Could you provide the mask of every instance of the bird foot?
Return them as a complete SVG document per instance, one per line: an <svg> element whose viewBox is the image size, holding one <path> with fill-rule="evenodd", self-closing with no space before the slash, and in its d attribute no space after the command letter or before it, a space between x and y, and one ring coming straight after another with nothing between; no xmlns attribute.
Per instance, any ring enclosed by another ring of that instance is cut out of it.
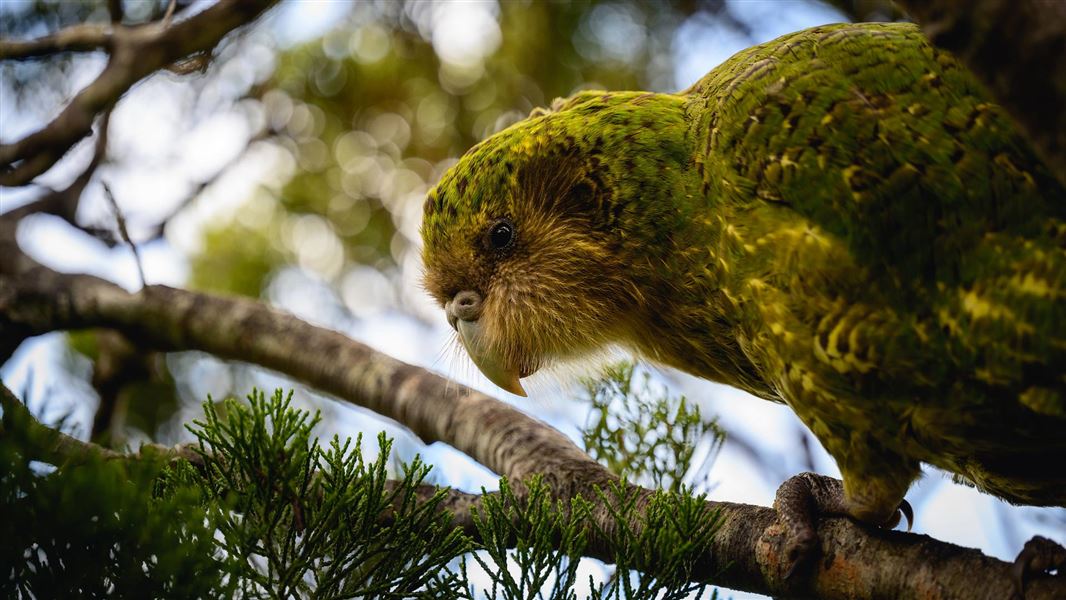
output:
<svg viewBox="0 0 1066 600"><path fill-rule="evenodd" d="M1051 571L1057 571L1057 577L1066 576L1066 548L1047 538L1040 536L1035 536L1026 543L1014 562L1012 570L1015 587L1015 597L1019 599L1025 599L1025 589L1027 581L1036 576L1044 576L1049 575Z"/></svg>
<svg viewBox="0 0 1066 600"><path fill-rule="evenodd" d="M818 541L816 523L818 516L843 512L843 489L841 481L807 472L791 477L778 488L774 504L779 523L783 529L780 545L780 571L785 582L805 567L816 557Z"/></svg>
<svg viewBox="0 0 1066 600"><path fill-rule="evenodd" d="M842 481L808 472L789 478L778 488L774 504L780 527L780 573L783 581L787 581L810 564L817 556L818 539L816 527L818 518L824 516L852 516L848 510ZM906 518L909 531L913 521L913 508L904 500L883 527L892 528L900 521L900 515Z"/></svg>

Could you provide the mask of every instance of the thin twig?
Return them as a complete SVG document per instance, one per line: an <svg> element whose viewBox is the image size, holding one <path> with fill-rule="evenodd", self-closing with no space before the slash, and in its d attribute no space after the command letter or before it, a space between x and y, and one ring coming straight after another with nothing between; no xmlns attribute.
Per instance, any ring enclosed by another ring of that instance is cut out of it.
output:
<svg viewBox="0 0 1066 600"><path fill-rule="evenodd" d="M107 199L113 211L120 236L129 246L134 257L142 288L146 286L145 276L139 252L136 245L130 238L127 228L125 218L119 206L109 185L105 181L102 184Z"/></svg>
<svg viewBox="0 0 1066 600"><path fill-rule="evenodd" d="M164 15L162 19L162 27L164 28L169 27L172 18L176 7L176 0L170 0L168 6Z"/></svg>

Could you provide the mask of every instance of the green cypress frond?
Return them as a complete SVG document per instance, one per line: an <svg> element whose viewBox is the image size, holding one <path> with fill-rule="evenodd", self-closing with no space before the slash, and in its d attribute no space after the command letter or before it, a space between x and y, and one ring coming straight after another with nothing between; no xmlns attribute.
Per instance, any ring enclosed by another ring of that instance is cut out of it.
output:
<svg viewBox="0 0 1066 600"><path fill-rule="evenodd" d="M474 518L481 540L478 551L471 556L492 579L491 588L486 591L486 597L510 599L543 598L550 600L575 600L574 590L578 565L587 544L587 526L590 504L579 497L568 501L553 499L547 486L538 475L527 482L525 497L519 498L506 478L501 479L499 493L484 495L481 510L475 511ZM461 579L468 581L464 563ZM468 598L474 595L468 591Z"/></svg>
<svg viewBox="0 0 1066 600"><path fill-rule="evenodd" d="M665 386L654 387L647 372L639 381L635 381L635 363L621 362L607 367L601 378L584 380L586 393L592 405L583 434L583 441L587 452L617 475L625 479L660 489L680 490L685 476L694 477L697 471L704 472L724 440L724 433L714 421L704 421L698 408L683 396L673 397ZM694 462L697 447L702 440L709 440L706 457L700 465Z"/></svg>
<svg viewBox="0 0 1066 600"><path fill-rule="evenodd" d="M700 561L709 555L712 540L720 522L719 515L708 508L705 495L694 496L683 487L679 492L659 491L652 496L642 514L638 512L641 491L618 482L606 490L599 490L599 501L608 508L612 518L611 527L605 531L597 526L597 533L606 540L616 567L616 573L612 579L593 589L593 596L605 600L645 600L661 599L676 600L703 596L708 585L692 582L693 574L700 570Z"/></svg>
<svg viewBox="0 0 1066 600"><path fill-rule="evenodd" d="M451 579L434 577L448 562L468 549L469 540L450 524L450 516L438 509L445 492L441 490L428 501L420 501L416 492L431 470L418 458L403 467L400 478L390 486L386 467L392 444L382 433L378 438L378 457L369 463L361 453L361 438L354 444L334 438L325 449L310 434L320 416L291 408L291 395L284 397L279 389L269 401L260 391L251 394L246 406L231 400L224 403L225 419L211 402L205 404L205 420L194 422L193 432L200 441L205 463L202 488L219 508L219 546L223 554L241 561L240 589L245 597L353 598L422 598L431 585L437 597L457 597L459 584Z"/></svg>

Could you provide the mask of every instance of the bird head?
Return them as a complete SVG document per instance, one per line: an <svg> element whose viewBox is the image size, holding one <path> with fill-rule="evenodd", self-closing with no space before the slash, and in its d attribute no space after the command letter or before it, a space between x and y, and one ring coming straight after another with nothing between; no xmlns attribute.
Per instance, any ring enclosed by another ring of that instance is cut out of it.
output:
<svg viewBox="0 0 1066 600"><path fill-rule="evenodd" d="M553 111L541 111L473 147L442 177L425 202L422 230L425 287L439 302L473 362L492 382L512 393L526 395L519 380L556 361L580 355L622 338L643 293L637 280L654 255L644 245L661 237L647 226L670 205L649 190L669 190L670 170L679 171L678 162L690 160L677 96L634 93L587 92L556 104ZM670 129L670 136L653 135Z"/></svg>

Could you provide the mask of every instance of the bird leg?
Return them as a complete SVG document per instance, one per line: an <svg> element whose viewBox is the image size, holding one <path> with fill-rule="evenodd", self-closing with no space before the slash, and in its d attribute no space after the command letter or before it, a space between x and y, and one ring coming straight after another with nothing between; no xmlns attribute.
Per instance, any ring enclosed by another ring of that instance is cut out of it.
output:
<svg viewBox="0 0 1066 600"><path fill-rule="evenodd" d="M1033 536L1025 545L1015 560L1012 570L1017 598L1024 599L1026 583L1031 577L1046 575L1051 571L1057 571L1059 577L1066 576L1066 548L1047 538L1040 536Z"/></svg>
<svg viewBox="0 0 1066 600"><path fill-rule="evenodd" d="M908 529L913 519L913 512L906 500L901 500L886 518L871 522L861 517L872 517L875 513L866 506L858 503L846 491L843 481L813 473L805 472L789 478L778 488L774 503L780 525L784 528L781 549L783 579L787 580L816 557L818 540L816 528L817 518L824 516L847 516L868 524L891 528L899 523L900 513L908 519Z"/></svg>

